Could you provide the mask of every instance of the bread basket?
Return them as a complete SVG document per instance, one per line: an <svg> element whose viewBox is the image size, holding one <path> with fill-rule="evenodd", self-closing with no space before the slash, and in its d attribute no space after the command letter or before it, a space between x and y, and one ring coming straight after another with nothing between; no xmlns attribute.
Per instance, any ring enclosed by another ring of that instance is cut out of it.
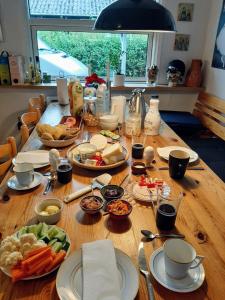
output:
<svg viewBox="0 0 225 300"><path fill-rule="evenodd" d="M71 139L61 140L48 140L40 138L41 142L46 146L48 147L57 148L66 147L74 143L78 136L80 131L78 131L76 135L74 135Z"/></svg>

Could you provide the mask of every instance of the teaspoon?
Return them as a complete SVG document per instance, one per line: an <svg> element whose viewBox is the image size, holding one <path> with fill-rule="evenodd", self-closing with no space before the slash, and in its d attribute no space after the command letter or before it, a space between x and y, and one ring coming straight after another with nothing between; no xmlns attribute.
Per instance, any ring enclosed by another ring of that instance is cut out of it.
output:
<svg viewBox="0 0 225 300"><path fill-rule="evenodd" d="M151 231L147 230L141 230L141 232L145 237L151 241L155 239L156 238L161 238L165 237L174 238L185 238L185 236L181 234L175 234L171 233L165 234L157 234L159 233L153 234Z"/></svg>

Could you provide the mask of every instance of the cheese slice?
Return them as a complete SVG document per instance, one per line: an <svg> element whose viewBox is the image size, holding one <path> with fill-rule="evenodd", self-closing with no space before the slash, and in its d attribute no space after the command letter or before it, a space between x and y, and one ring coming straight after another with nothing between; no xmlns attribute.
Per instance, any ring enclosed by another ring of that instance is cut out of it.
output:
<svg viewBox="0 0 225 300"><path fill-rule="evenodd" d="M97 151L102 151L105 147L106 149L107 143L107 138L100 134L95 134L97 135L92 136L90 140L90 144L95 145L97 149Z"/></svg>
<svg viewBox="0 0 225 300"><path fill-rule="evenodd" d="M109 164L114 164L124 159L124 156L122 146L118 143L117 143L110 146L103 150L102 154L102 158L104 162L108 165Z"/></svg>

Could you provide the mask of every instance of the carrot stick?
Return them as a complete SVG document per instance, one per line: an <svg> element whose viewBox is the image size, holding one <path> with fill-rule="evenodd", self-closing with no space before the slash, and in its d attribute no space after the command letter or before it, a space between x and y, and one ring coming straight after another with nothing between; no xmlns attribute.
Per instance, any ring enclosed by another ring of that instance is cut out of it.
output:
<svg viewBox="0 0 225 300"><path fill-rule="evenodd" d="M31 250L31 251L27 253L26 258L26 259L39 253L47 249L48 248L50 247L48 246L43 246L45 247L41 247L37 249Z"/></svg>
<svg viewBox="0 0 225 300"><path fill-rule="evenodd" d="M56 254L56 255L51 264L48 266L47 267L45 270L47 272L51 271L53 269L63 261L66 254L67 253L63 250L61 250L57 253Z"/></svg>
<svg viewBox="0 0 225 300"><path fill-rule="evenodd" d="M40 264L38 269L37 267L35 274L40 275L43 273L44 273L45 270L47 266L52 264L53 260L53 257L50 257L48 258L44 261L41 263Z"/></svg>
<svg viewBox="0 0 225 300"><path fill-rule="evenodd" d="M11 271L12 278L12 282L15 283L15 282L20 280L28 276L26 272L25 272L20 268L13 268Z"/></svg>
<svg viewBox="0 0 225 300"><path fill-rule="evenodd" d="M26 270L26 269L30 270L28 269L33 269L34 266L45 258L51 256L51 247L47 247L46 249L42 251L37 254L30 257L22 261L22 268Z"/></svg>

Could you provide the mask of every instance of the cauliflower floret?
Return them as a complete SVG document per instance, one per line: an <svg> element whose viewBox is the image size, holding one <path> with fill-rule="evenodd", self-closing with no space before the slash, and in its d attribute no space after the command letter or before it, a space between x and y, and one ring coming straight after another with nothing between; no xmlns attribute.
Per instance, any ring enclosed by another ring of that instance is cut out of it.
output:
<svg viewBox="0 0 225 300"><path fill-rule="evenodd" d="M32 233L27 233L29 234L25 234L20 237L20 243L23 244L28 243L32 245L33 244L34 244L37 240L36 236Z"/></svg>
<svg viewBox="0 0 225 300"><path fill-rule="evenodd" d="M5 251L1 253L0 258L0 265L1 267L5 267L5 262L7 258L10 254L10 252L9 251Z"/></svg>
<svg viewBox="0 0 225 300"><path fill-rule="evenodd" d="M31 250L32 246L30 243L24 243L23 245L22 243L20 250L23 255L24 255L24 253Z"/></svg>
<svg viewBox="0 0 225 300"><path fill-rule="evenodd" d="M9 236L7 237L2 241L0 250L1 252L1 248L5 246L7 244L9 248L9 244L11 244L13 249L17 249L18 250L20 246L20 241L14 236Z"/></svg>
<svg viewBox="0 0 225 300"><path fill-rule="evenodd" d="M5 260L5 267L17 265L16 264L23 259L23 257L21 253L17 251L10 253Z"/></svg>

